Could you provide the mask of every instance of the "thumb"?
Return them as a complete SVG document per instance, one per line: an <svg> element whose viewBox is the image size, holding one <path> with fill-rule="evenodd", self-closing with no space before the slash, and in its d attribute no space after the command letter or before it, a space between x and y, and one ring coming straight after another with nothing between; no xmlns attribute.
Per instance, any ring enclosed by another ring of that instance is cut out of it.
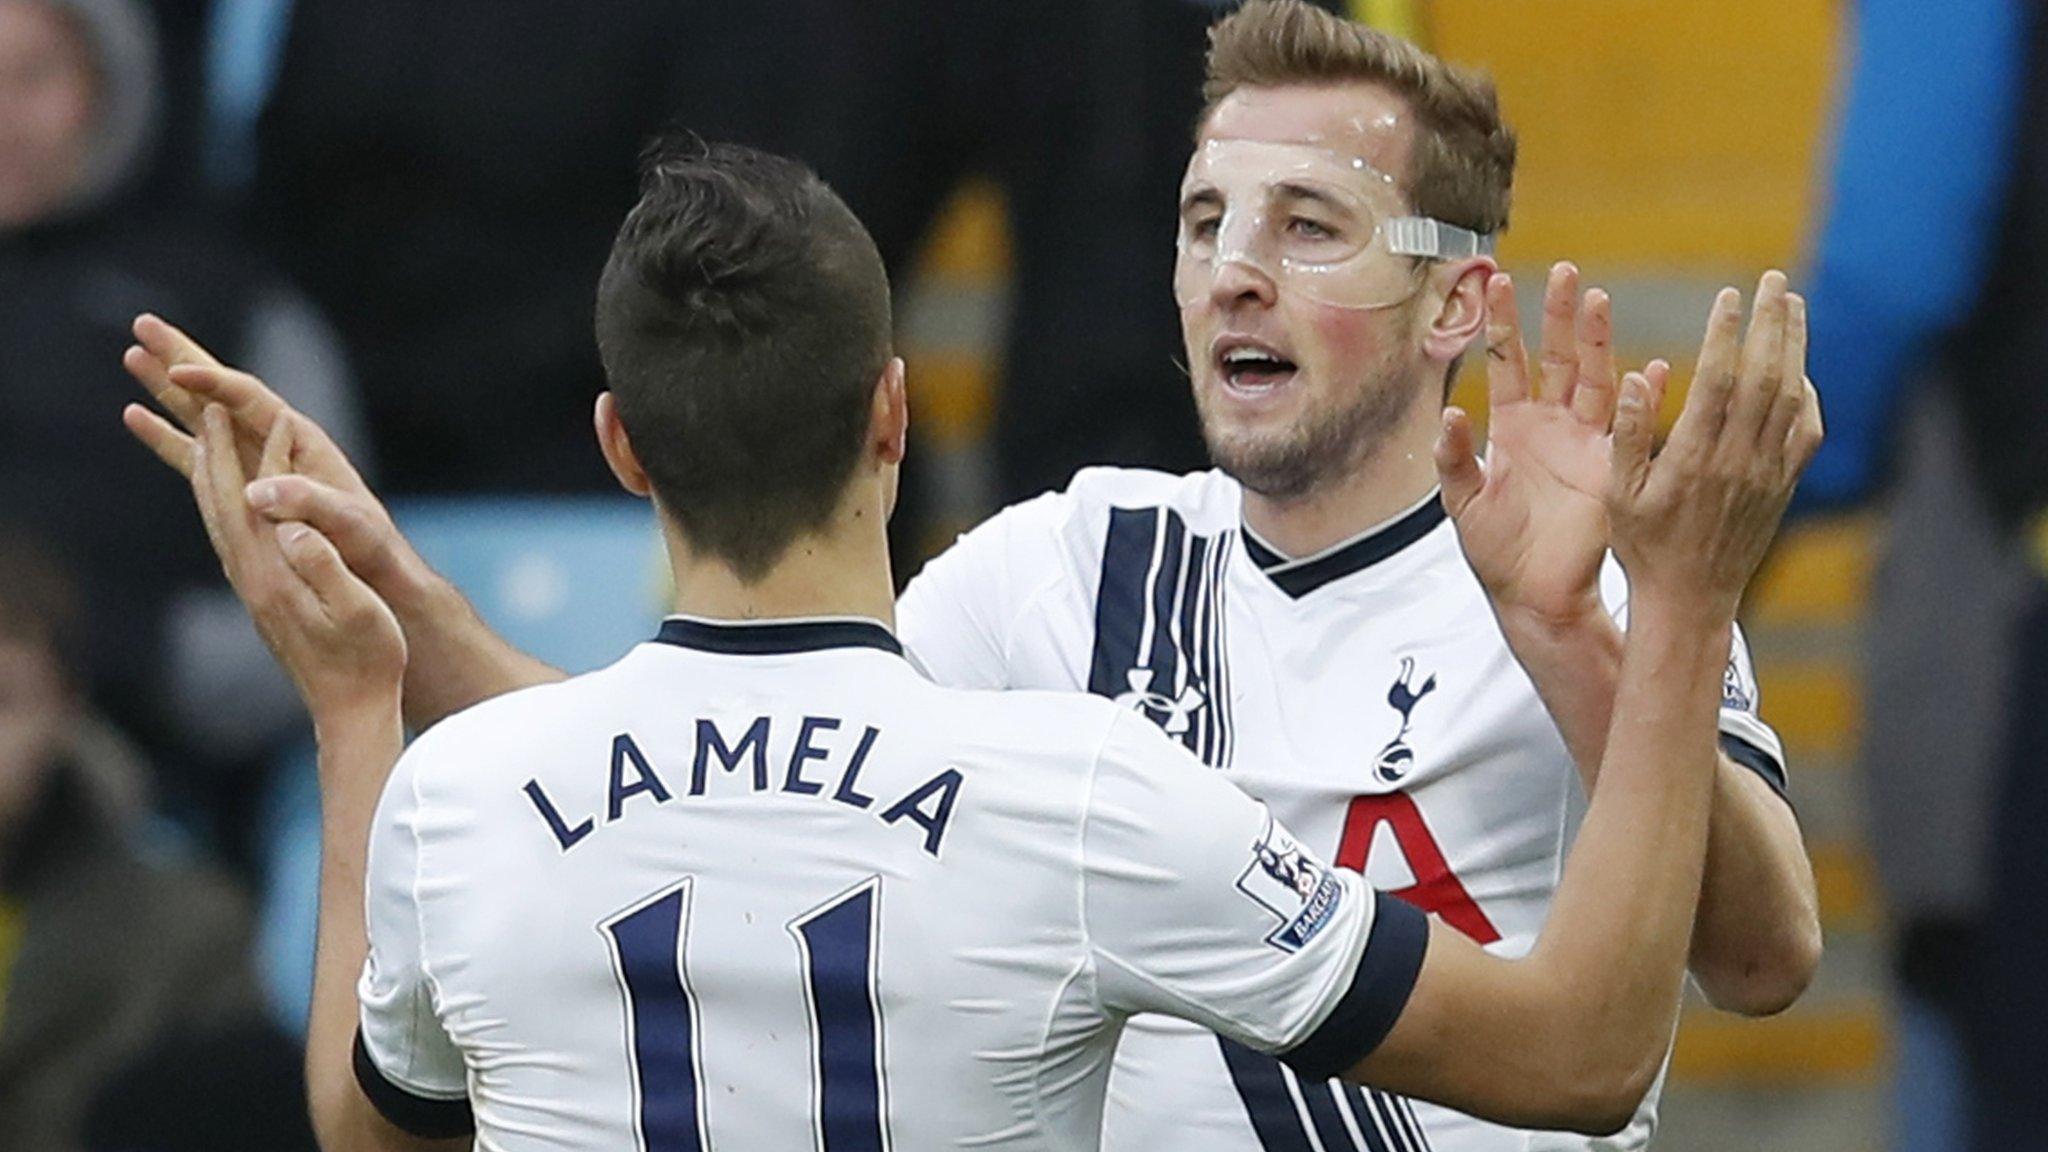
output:
<svg viewBox="0 0 2048 1152"><path fill-rule="evenodd" d="M1485 477L1484 466L1476 453L1476 440L1468 413L1454 406L1446 408L1443 414L1442 431L1436 443L1433 455L1441 487L1444 506L1451 516L1458 517L1482 489Z"/></svg>
<svg viewBox="0 0 2048 1152"><path fill-rule="evenodd" d="M1613 422L1611 461L1611 478L1618 491L1629 493L1640 491L1648 477L1654 433L1654 417L1651 396L1651 385L1641 372L1629 372L1623 380Z"/></svg>
<svg viewBox="0 0 2048 1152"><path fill-rule="evenodd" d="M346 621L366 611L375 611L377 599L372 590L350 571L332 542L322 533L302 522L286 522L276 528L279 547L289 567L307 585L333 618Z"/></svg>

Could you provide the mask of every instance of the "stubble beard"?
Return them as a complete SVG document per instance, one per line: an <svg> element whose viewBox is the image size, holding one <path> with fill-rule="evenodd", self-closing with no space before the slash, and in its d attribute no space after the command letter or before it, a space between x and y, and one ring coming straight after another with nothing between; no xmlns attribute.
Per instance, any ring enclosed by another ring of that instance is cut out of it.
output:
<svg viewBox="0 0 2048 1152"><path fill-rule="evenodd" d="M1275 434L1238 434L1217 427L1206 404L1198 404L1204 439L1213 463L1247 490L1273 501L1294 501L1353 473L1382 447L1401 424L1415 398L1417 383L1389 356L1365 366L1336 395L1307 409L1295 423Z"/></svg>

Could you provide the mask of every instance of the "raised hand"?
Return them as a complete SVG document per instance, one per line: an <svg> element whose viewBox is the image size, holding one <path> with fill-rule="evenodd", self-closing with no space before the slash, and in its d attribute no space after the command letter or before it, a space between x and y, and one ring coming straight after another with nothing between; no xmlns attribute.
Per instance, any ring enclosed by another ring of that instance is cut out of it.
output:
<svg viewBox="0 0 2048 1152"><path fill-rule="evenodd" d="M1724 288L1714 302L1695 377L1682 412L1662 452L1652 456L1654 410L1649 383L1633 373L1625 383L1614 425L1612 469L1606 499L1613 548L1630 578L1632 604L1696 609L1715 621L1732 621L1743 593L1772 540L1797 480L1824 438L1818 396L1804 369L1807 334L1805 300L1789 291L1785 275L1772 270L1761 279L1745 340L1740 293Z"/></svg>
<svg viewBox="0 0 2048 1152"><path fill-rule="evenodd" d="M1457 407L1447 408L1435 455L1446 509L1454 519L1465 555L1503 617L1525 616L1543 625L1571 625L1604 616L1597 582L1608 539L1606 499L1609 469L1609 435L1617 388L1609 297L1597 288L1580 295L1578 270L1568 262L1554 265L1546 287L1538 378L1532 378L1509 276L1496 273L1488 283L1487 367L1490 411L1487 448L1482 462L1469 415ZM1655 400L1669 375L1669 365L1659 359L1643 370Z"/></svg>
<svg viewBox="0 0 2048 1152"><path fill-rule="evenodd" d="M388 598L402 594L404 582L418 577L425 567L398 532L387 511L340 448L315 422L295 411L257 377L226 366L184 332L156 316L144 314L133 323L137 343L124 352L123 365L172 419L137 403L126 407L122 420L131 433L170 467L191 478L203 411L210 403L222 407L231 421L232 447L246 475L255 473L266 442L278 424L290 425L291 454L285 469L254 484L248 494L253 509L276 522L301 521L314 527L336 548L352 570Z"/></svg>
<svg viewBox="0 0 2048 1152"><path fill-rule="evenodd" d="M189 478L209 537L227 575L269 647L297 685L316 722L359 709L387 711L396 724L406 660L406 643L395 615L370 588L350 572L330 540L302 522L272 523L249 506L245 494L246 473L228 410L209 403L198 412L198 435L189 438ZM279 419L258 454L260 477L280 476L292 457L292 422Z"/></svg>

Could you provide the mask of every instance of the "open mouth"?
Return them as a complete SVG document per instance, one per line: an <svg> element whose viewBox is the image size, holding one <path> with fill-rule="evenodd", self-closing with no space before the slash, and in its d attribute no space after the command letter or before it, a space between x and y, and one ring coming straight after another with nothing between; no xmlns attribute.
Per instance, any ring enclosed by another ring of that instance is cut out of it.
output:
<svg viewBox="0 0 2048 1152"><path fill-rule="evenodd" d="M1297 365L1273 349L1255 344L1244 343L1226 347L1217 357L1217 368L1225 383L1235 391L1251 394L1267 393L1291 380L1297 371Z"/></svg>

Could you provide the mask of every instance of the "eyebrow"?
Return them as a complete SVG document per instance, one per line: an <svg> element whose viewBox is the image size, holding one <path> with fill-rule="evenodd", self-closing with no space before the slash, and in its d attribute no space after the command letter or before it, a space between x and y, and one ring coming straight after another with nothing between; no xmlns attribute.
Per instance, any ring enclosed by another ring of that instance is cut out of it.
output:
<svg viewBox="0 0 2048 1152"><path fill-rule="evenodd" d="M1330 193L1315 186L1293 181L1283 181L1273 186L1277 199L1309 201L1337 211L1348 211L1352 207ZM1179 210L1182 216L1197 208L1219 206L1225 202L1221 192L1213 187L1203 187L1188 192L1181 200Z"/></svg>
<svg viewBox="0 0 2048 1152"><path fill-rule="evenodd" d="M1290 181L1285 181L1275 186L1280 198L1305 200L1313 202L1334 210L1348 210L1349 206L1331 194L1313 186Z"/></svg>

